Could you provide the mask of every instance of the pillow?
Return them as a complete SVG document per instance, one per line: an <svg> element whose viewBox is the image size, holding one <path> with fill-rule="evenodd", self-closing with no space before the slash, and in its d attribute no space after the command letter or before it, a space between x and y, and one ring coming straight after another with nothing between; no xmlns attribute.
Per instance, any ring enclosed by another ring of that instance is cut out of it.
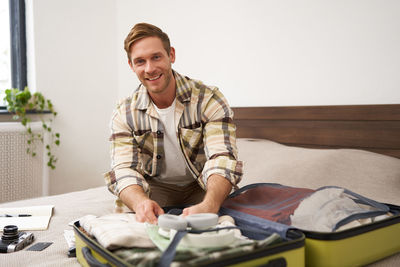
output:
<svg viewBox="0 0 400 267"><path fill-rule="evenodd" d="M343 187L370 198L382 202L400 205L400 159L362 150L350 149L312 149L288 146L264 139L253 139L237 138L238 158L244 162L244 175L239 187L252 183L264 182L275 183L297 187L304 187L314 189L328 185L334 185Z"/></svg>

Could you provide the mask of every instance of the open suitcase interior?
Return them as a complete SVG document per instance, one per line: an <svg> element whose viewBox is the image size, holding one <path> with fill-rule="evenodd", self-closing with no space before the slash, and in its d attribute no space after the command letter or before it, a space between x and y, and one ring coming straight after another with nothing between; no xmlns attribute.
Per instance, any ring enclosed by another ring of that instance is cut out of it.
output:
<svg viewBox="0 0 400 267"><path fill-rule="evenodd" d="M276 215L281 216L284 211L290 210L291 214L295 213L295 208L287 208L291 205L290 201L296 205L311 194L317 191L310 192L306 189L294 192L290 192L290 197L284 195L293 188L284 186L277 184L264 184L253 184L243 188L232 194L221 209L221 214L228 214L234 218L239 225L242 222L263 227L267 229L271 227L280 231L286 231L294 228L299 230L305 234L306 240L305 254L306 266L362 266L373 262L396 253L400 251L400 207L395 205L379 203L344 189L342 191L348 193L357 204L370 205L380 211L369 211L361 215L351 215L344 219L343 223L350 223L357 218L368 218L373 215L378 215L382 213L390 214L382 219L360 225L339 228L329 232L311 230L307 230L291 225L286 216L274 221L264 219L267 217L275 219ZM280 195L286 198L278 204L276 203L271 204L270 199L259 200L257 196L260 192L263 196L276 189Z"/></svg>

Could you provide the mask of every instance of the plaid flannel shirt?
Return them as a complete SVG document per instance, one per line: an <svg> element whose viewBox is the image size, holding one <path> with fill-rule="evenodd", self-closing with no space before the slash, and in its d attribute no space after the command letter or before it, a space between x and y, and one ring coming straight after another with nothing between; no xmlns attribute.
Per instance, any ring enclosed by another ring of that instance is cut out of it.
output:
<svg viewBox="0 0 400 267"><path fill-rule="evenodd" d="M233 113L222 93L215 87L206 86L202 82L185 77L174 71L176 83L176 102L175 121L179 121L177 128L178 140L187 165L195 179L205 191L207 180L212 174L218 174L226 178L234 187L242 178L242 162L237 160L236 133L236 128L232 121ZM132 185L139 185L149 194L149 186L146 180L161 174L162 162L164 158L164 148L163 141L164 129L145 87L140 85L133 95L120 102L113 114L111 122L111 146L112 170L104 175L109 190L117 196L126 187Z"/></svg>

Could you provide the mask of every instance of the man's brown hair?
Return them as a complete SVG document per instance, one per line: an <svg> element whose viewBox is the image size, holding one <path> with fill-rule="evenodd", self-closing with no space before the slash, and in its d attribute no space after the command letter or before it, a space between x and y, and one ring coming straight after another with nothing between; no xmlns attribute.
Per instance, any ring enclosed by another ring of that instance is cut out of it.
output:
<svg viewBox="0 0 400 267"><path fill-rule="evenodd" d="M131 60L130 57L130 48L134 43L135 42L143 38L148 37L157 37L161 39L163 45L165 50L166 50L168 55L170 54L170 41L168 35L165 33L159 28L151 24L145 23L137 23L131 30L125 39L124 44L124 48L127 53L128 59Z"/></svg>

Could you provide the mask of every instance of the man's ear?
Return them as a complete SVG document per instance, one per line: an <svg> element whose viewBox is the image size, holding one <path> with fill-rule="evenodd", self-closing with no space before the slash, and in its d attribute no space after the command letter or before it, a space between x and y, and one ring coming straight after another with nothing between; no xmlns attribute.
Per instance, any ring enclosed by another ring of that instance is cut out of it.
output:
<svg viewBox="0 0 400 267"><path fill-rule="evenodd" d="M174 63L175 61L175 51L174 47L170 47L170 54L169 55L171 63Z"/></svg>
<svg viewBox="0 0 400 267"><path fill-rule="evenodd" d="M128 60L128 63L132 71L135 72L135 70L133 66L132 62L129 58Z"/></svg>

